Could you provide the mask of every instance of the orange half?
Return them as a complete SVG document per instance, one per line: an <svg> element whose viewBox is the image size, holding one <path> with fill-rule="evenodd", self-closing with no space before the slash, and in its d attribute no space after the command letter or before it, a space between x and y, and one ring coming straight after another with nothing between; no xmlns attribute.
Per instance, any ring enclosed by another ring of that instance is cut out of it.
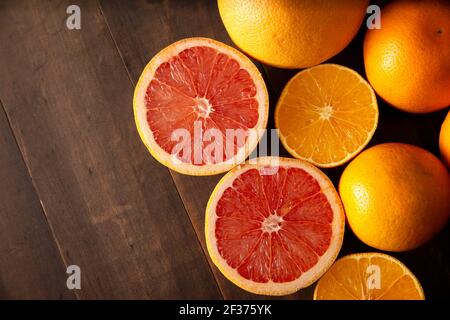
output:
<svg viewBox="0 0 450 320"><path fill-rule="evenodd" d="M315 300L423 300L425 299L422 287L417 279L411 271L398 260L388 255L379 253L359 253L346 256L336 261L320 280L315 288L314 297Z"/></svg>
<svg viewBox="0 0 450 320"><path fill-rule="evenodd" d="M279 131L280 140L289 153L294 157L308 161L320 167L336 167L348 161L356 155L368 144L376 129L378 121L378 107L375 93L369 84L356 72L348 68L334 64L323 64L300 72L291 79L284 89L278 102L275 113L275 124Z"/></svg>

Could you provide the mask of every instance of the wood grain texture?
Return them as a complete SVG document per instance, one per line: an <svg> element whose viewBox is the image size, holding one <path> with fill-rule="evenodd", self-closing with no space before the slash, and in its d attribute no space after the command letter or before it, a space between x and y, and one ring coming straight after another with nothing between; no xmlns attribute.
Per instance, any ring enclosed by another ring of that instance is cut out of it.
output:
<svg viewBox="0 0 450 320"><path fill-rule="evenodd" d="M0 220L0 299L75 299L75 294L66 289L66 269L46 220L20 152L8 123L6 116L0 103Z"/></svg>
<svg viewBox="0 0 450 320"><path fill-rule="evenodd" d="M49 222L61 247L63 256L67 263L80 265L82 272L82 288L78 294L82 299L214 298L221 296L168 170L158 164L148 155L139 138L135 128L132 111L133 88L96 1L78 1L82 14L82 30L68 30L65 25L66 9L72 1L3 1L0 16L2 23L0 42L9 44L0 48L0 95L39 195Z"/></svg>

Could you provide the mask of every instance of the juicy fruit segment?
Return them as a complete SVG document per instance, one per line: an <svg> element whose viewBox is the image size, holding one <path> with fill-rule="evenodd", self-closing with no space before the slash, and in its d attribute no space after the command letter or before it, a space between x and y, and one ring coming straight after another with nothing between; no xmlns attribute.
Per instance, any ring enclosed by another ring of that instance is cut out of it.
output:
<svg viewBox="0 0 450 320"><path fill-rule="evenodd" d="M362 150L370 140L374 133L378 122L378 107L375 95L369 84L353 70L338 65L326 64L305 70L297 74L286 86L279 100L275 113L275 122L280 134L280 139L284 146L294 157L306 160L320 167L333 167L343 164Z"/></svg>
<svg viewBox="0 0 450 320"><path fill-rule="evenodd" d="M332 212L326 198L320 190L318 183L304 170L295 168L279 168L278 172L271 176L263 176L256 168L247 171L235 179L231 187L227 188L217 204L216 213L218 217L216 221L216 235L219 252L232 267L237 269L242 276L257 282L266 282L270 280L277 282L293 281L315 264L330 244ZM267 167L262 169L268 171L274 168ZM302 187L298 188L298 181L302 182ZM262 181L262 183L255 185L255 181ZM238 239L237 243L228 240ZM278 264L283 269L278 269Z"/></svg>
<svg viewBox="0 0 450 320"><path fill-rule="evenodd" d="M137 125L142 138L152 154L162 163L177 171L190 174L209 174L223 172L245 159L246 155L255 147L260 135L257 131L265 127L267 119L267 92L263 81L255 66L244 55L223 44L206 38L191 38L174 43L156 55L145 69L136 88L134 105ZM254 131L253 138L249 132Z"/></svg>
<svg viewBox="0 0 450 320"><path fill-rule="evenodd" d="M205 132L209 129L216 129L225 135L227 129L235 130L240 129L245 130L255 127L258 121L258 102L255 98L256 92L256 87L248 71L242 69L237 61L214 49L202 46L198 46L183 50L176 56L160 65L156 71L155 76L147 88L146 103L148 109L147 118L150 128L155 134L155 140L166 152L171 153L178 141L172 139L172 133L174 128L187 130L194 138L194 124L197 120L200 129ZM194 158L196 152L191 152L189 156L184 154L179 158L184 162L199 165L205 165L207 160L216 163L216 157L206 158L202 157ZM245 142L248 137L244 137L239 146L235 140L231 150L225 149L227 144L223 143L223 152L224 158L219 161L229 160ZM209 141L203 141L199 149L204 150ZM194 146L195 140L191 138L191 150L195 150Z"/></svg>
<svg viewBox="0 0 450 320"><path fill-rule="evenodd" d="M420 284L413 274L398 260L390 256L379 253L361 253L347 256L337 260L319 281L314 292L314 300L423 300L424 296L422 288Z"/></svg>
<svg viewBox="0 0 450 320"><path fill-rule="evenodd" d="M246 165L236 169L223 178L211 197L207 212L207 224L206 228L208 249L212 258L224 274L239 286L251 292L273 295L288 294L310 284L333 260L341 245L343 228L343 213L332 186L328 180L326 189L310 171L319 171L311 166L294 166L299 160L285 160L289 165L277 165L265 158L261 158L264 162L254 166Z"/></svg>

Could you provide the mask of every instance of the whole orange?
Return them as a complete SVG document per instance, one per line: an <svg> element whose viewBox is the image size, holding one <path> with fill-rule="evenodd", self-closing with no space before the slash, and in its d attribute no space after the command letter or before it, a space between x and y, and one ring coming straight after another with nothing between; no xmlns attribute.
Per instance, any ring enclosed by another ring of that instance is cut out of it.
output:
<svg viewBox="0 0 450 320"><path fill-rule="evenodd" d="M369 0L348 0L344 1L312 0L218 0L218 6L221 18L233 42L245 52L260 61L273 66L285 68L304 68L319 64L337 54L348 45L357 32L363 20Z"/></svg>
<svg viewBox="0 0 450 320"><path fill-rule="evenodd" d="M395 251L403 251L413 249L425 243L443 228L450 215L450 177L446 168L439 159L424 149L412 145L397 143L386 143L369 148L354 159L344 171L339 184L339 189L349 225L357 237L365 243L380 250Z"/></svg>
<svg viewBox="0 0 450 320"><path fill-rule="evenodd" d="M446 117L442 125L440 133L439 143L441 155L442 158L449 168L450 168L450 112L449 112Z"/></svg>
<svg viewBox="0 0 450 320"><path fill-rule="evenodd" d="M450 105L450 2L445 0L437 1L432 0L422 1L398 0L381 9L381 29L369 30L366 35L364 45L364 57L366 73L369 81L377 93L390 104L404 111L415 113L423 113L435 111Z"/></svg>

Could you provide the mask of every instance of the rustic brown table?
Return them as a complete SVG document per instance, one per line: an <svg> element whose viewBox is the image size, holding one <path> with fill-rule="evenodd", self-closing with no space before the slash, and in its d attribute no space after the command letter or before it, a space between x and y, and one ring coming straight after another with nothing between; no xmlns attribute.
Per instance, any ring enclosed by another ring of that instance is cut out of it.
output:
<svg viewBox="0 0 450 320"><path fill-rule="evenodd" d="M189 0L144 1L106 0L95 1L1 0L0 6L0 298L105 299L148 299L167 298L246 299L263 298L245 292L226 280L208 259L203 235L205 206L211 191L220 177L190 177L171 172L153 159L139 139L133 119L132 100L134 86L144 66L159 50L178 39L194 36L206 36L231 44L218 14L215 0ZM446 227L433 241L414 251L394 255L403 261L420 279L428 298L450 298L450 226ZM406 142L421 146L438 155L438 130L446 111L425 115L411 115L394 110L380 101L380 125L371 144L392 141ZM363 27L351 45L330 61L348 66L364 74L362 51ZM257 63L266 80L271 95L271 113L284 84L296 71L273 69ZM70 265L79 265L82 271L81 290L68 290L66 286L66 268ZM81 30L70 30L66 27L67 7L74 2L81 7ZM361 243L347 230L341 256L352 252L375 251ZM292 299L310 299L315 285L287 298ZM325 171L336 184L343 168Z"/></svg>

